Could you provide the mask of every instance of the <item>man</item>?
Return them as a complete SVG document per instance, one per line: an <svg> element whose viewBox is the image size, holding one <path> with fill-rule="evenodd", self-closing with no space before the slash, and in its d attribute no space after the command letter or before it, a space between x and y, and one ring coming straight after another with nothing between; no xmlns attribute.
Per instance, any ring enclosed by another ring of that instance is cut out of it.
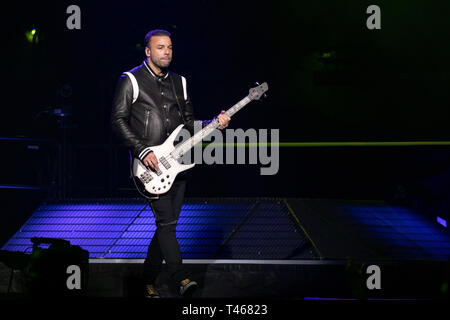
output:
<svg viewBox="0 0 450 320"><path fill-rule="evenodd" d="M185 78L168 70L172 57L172 44L169 31L161 30L152 30L145 37L145 50L146 58L142 64L122 75L119 81L114 99L111 120L113 127L118 133L134 157L140 159L144 165L154 170L159 170L157 156L153 152L150 147L162 144L174 129L183 122L186 128L193 134L194 120L193 109L188 92ZM179 287L179 291L182 296L191 296L197 285L196 281L191 280L186 270L182 264L181 252L176 237L176 226L183 201L186 183L186 176L180 172L169 191L152 200L147 199L154 215L157 228L148 249L147 256L145 260L143 277L145 282L146 297L158 299L159 295L155 285L156 279L161 269L162 260L165 259L169 276ZM219 129L225 129L228 125L230 119L223 111L216 117L220 124ZM211 121L202 121L203 127Z"/></svg>

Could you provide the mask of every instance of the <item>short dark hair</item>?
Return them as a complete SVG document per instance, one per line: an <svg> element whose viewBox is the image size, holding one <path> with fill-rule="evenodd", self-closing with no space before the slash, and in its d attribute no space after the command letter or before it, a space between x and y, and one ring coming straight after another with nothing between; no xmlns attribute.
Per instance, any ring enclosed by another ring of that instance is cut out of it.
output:
<svg viewBox="0 0 450 320"><path fill-rule="evenodd" d="M144 47L148 45L150 41L152 36L166 36L171 37L171 35L168 31L160 29L154 29L156 30L152 30L147 33L144 40Z"/></svg>

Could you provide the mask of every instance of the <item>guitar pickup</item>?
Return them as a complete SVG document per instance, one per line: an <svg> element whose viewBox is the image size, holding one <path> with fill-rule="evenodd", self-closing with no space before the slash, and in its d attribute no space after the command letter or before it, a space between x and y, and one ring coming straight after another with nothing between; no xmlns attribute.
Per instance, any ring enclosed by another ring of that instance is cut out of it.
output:
<svg viewBox="0 0 450 320"><path fill-rule="evenodd" d="M169 169L171 166L168 161L165 157L161 157L159 160L163 166L167 169Z"/></svg>
<svg viewBox="0 0 450 320"><path fill-rule="evenodd" d="M150 171L146 171L140 175L140 179L145 183L146 183L150 182L153 178L151 174L150 175Z"/></svg>

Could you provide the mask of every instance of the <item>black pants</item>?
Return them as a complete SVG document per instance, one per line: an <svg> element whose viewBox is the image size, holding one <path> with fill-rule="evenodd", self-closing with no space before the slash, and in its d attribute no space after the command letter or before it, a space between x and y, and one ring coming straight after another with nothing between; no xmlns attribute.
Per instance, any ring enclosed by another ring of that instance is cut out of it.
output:
<svg viewBox="0 0 450 320"><path fill-rule="evenodd" d="M143 276L146 284L154 284L159 273L160 273L163 259L165 260L168 274L171 279L177 283L187 278L186 270L182 264L181 251L176 236L176 227L183 202L186 184L186 180L177 178L174 182L172 187L167 193L160 195L159 199L153 200L148 200L150 206L155 217L155 221L157 228L152 239L147 252L147 256L144 262L144 269Z"/></svg>

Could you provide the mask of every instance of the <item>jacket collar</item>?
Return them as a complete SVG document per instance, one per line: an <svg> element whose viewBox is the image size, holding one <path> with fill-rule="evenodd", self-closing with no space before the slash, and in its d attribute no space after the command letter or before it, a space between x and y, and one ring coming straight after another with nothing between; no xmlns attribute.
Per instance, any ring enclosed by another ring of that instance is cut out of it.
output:
<svg viewBox="0 0 450 320"><path fill-rule="evenodd" d="M157 79L166 79L168 77L169 73L169 72L168 70L164 76L160 76L156 75L148 65L146 61L144 59L144 62L143 62L145 66L152 76Z"/></svg>

